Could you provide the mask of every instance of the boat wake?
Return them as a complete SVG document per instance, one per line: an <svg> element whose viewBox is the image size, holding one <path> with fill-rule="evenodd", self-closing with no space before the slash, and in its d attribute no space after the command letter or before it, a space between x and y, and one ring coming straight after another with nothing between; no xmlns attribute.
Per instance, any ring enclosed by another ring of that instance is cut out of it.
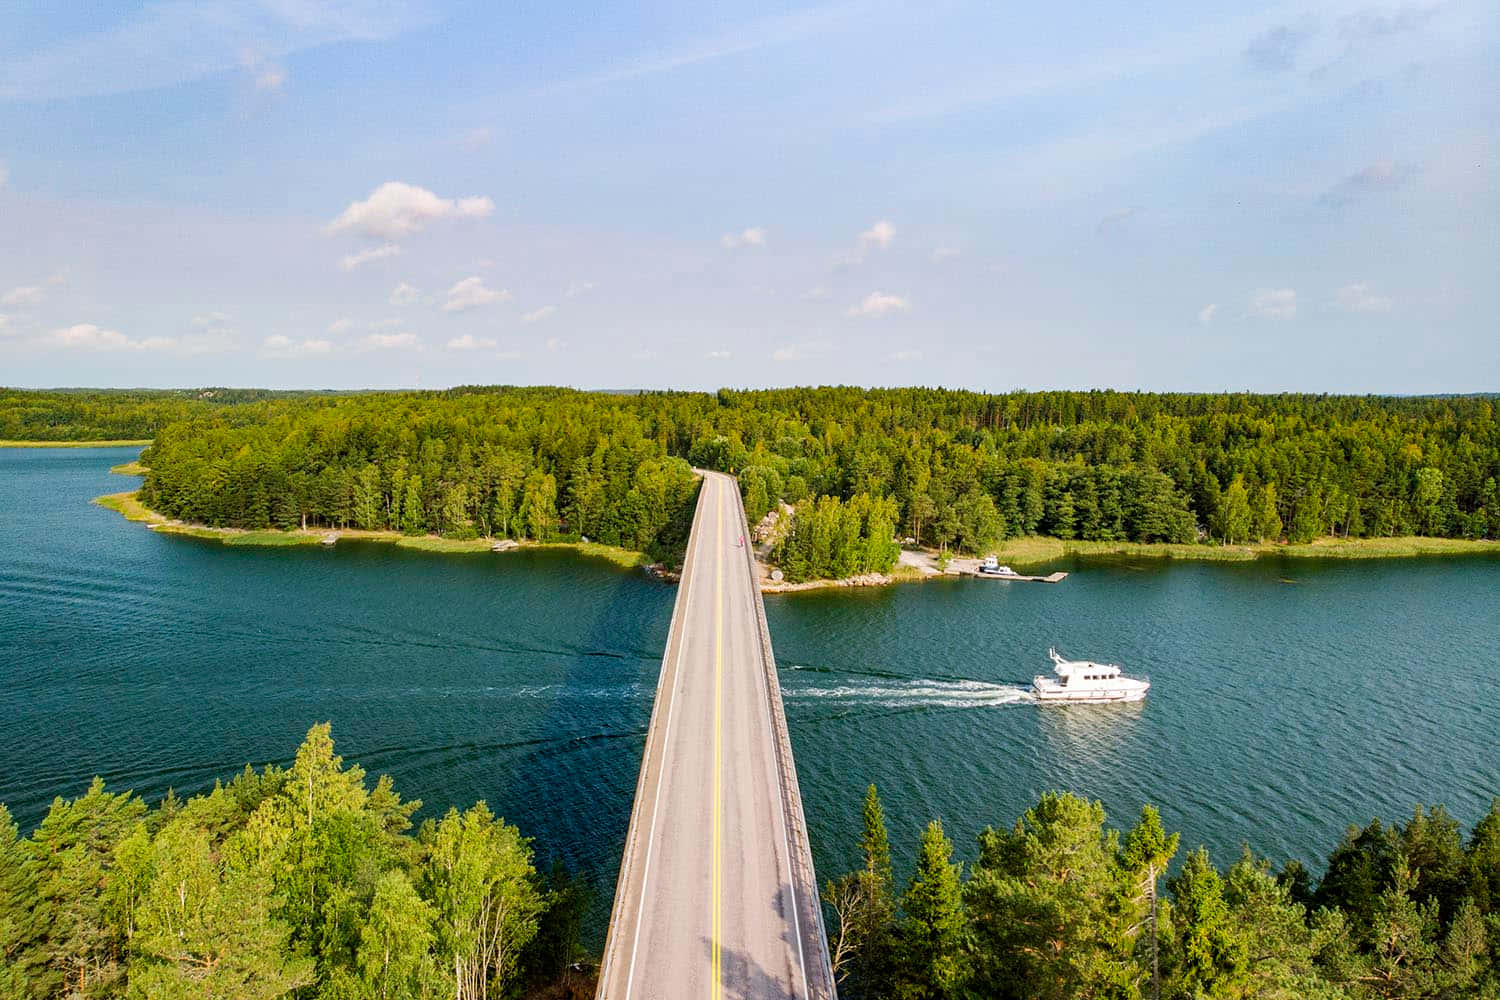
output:
<svg viewBox="0 0 1500 1000"><path fill-rule="evenodd" d="M790 700L824 700L850 707L861 706L898 708L935 707L960 709L993 707L1003 705L1033 703L1036 699L1031 690L1023 687L973 680L942 680L916 678L866 683L857 683L827 686L785 687L782 693Z"/></svg>

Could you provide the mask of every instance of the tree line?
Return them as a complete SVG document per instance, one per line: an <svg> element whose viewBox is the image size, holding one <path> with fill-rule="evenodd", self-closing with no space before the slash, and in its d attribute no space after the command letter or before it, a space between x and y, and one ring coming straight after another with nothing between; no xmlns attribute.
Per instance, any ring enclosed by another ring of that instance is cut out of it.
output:
<svg viewBox="0 0 1500 1000"><path fill-rule="evenodd" d="M469 1000L509 996L524 985L565 981L581 953L577 938L587 903L584 885L560 870L538 873L529 841L480 802L462 813L455 808L409 832L418 801L403 801L385 776L370 787L361 768L342 764L326 724L312 727L290 767L252 770L184 802L170 794L153 808L131 794L109 792L99 779L77 800L56 799L35 832L24 838L0 804L0 999L19 1000L62 998L405 1000L443 997Z"/></svg>
<svg viewBox="0 0 1500 1000"><path fill-rule="evenodd" d="M827 565L884 569L895 556L866 534L878 524L929 546L979 552L1013 536L1214 544L1413 535L1500 539L1500 426L1493 397L1408 397L1094 392L983 393L923 388L869 390L844 387L622 395L549 388L463 387L427 393L287 394L215 391L214 401L12 392L0 396L0 429L24 438L24 413L63 406L91 436L129 433L123 423L101 423L88 407L139 412L154 428L143 500L170 515L214 525L247 527L325 525L536 538L584 536L657 553L681 548L691 490L685 463L738 474L752 523L783 502L797 508L786 557L798 573L823 573ZM838 524L861 520L858 535Z"/></svg>
<svg viewBox="0 0 1500 1000"><path fill-rule="evenodd" d="M1329 856L1326 872L1315 886L1303 865L1290 861L1277 870L1247 849L1227 870L1220 871L1202 848L1187 853L1170 875L1180 836L1166 833L1156 811L1147 805L1132 828L1123 832L1108 828L1102 805L1065 793L1046 794L1009 829L988 828L978 837L978 858L968 867L952 859L953 847L936 821L920 837L914 875L898 893L881 803L872 785L866 797L860 846L864 867L826 884L825 903L832 914L829 946L842 996L850 1000L1058 1000L1165 998L1172 1000L1429 1000L1500 997L1500 798L1464 840L1458 823L1442 809L1417 809L1405 824L1352 827Z"/></svg>

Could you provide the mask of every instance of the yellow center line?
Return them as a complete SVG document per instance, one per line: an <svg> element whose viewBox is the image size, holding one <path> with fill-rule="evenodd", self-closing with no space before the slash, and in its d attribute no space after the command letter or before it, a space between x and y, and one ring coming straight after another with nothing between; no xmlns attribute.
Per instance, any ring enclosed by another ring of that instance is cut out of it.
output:
<svg viewBox="0 0 1500 1000"><path fill-rule="evenodd" d="M712 930L710 1000L720 1000L722 993L721 971L722 887L721 869L722 865L722 684L723 662L723 595L724 573L723 498L720 486L716 493L716 532L715 641L713 802L712 807Z"/></svg>

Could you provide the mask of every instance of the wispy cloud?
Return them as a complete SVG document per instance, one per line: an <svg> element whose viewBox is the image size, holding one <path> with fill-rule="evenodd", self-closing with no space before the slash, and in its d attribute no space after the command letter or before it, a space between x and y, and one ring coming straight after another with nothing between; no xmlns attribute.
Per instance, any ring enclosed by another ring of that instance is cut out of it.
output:
<svg viewBox="0 0 1500 1000"><path fill-rule="evenodd" d="M342 0L332 3L279 0L156 0L118 18L103 30L64 37L36 51L0 63L0 99L33 101L98 96L181 84L242 66L247 52L257 53L263 64L275 65L277 60L298 51L339 42L384 40L431 20L426 3L415 0Z"/></svg>
<svg viewBox="0 0 1500 1000"><path fill-rule="evenodd" d="M361 340L360 344L363 348L371 350L408 349L419 347L420 343L415 334L408 332L376 333L368 335Z"/></svg>
<svg viewBox="0 0 1500 1000"><path fill-rule="evenodd" d="M1335 293L1334 304L1344 311L1360 313L1378 313L1389 312L1394 304L1392 298L1380 292L1370 283L1361 281L1352 283L1339 288Z"/></svg>
<svg viewBox="0 0 1500 1000"><path fill-rule="evenodd" d="M491 198L479 196L454 199L443 198L424 188L398 181L389 181L376 188L366 200L353 202L335 219L324 228L330 234L352 231L383 240L394 240L416 233L436 220L462 218L482 218L491 214L495 206Z"/></svg>
<svg viewBox="0 0 1500 1000"><path fill-rule="evenodd" d="M958 248L947 246L939 246L932 250L930 258L933 263L942 263L951 260L960 256L961 252Z"/></svg>
<svg viewBox="0 0 1500 1000"><path fill-rule="evenodd" d="M71 350L100 351L165 351L179 346L175 338L157 336L142 338L132 338L115 330L103 328L91 323L83 323L51 331L44 340L49 346Z"/></svg>
<svg viewBox="0 0 1500 1000"><path fill-rule="evenodd" d="M879 220L858 236L857 246L861 251L873 248L885 250L890 247L894 239L896 231L894 225L886 220Z"/></svg>
<svg viewBox="0 0 1500 1000"><path fill-rule="evenodd" d="M445 346L450 350L463 351L490 350L497 347L497 341L491 338L476 337L472 334L464 334L464 335L450 339Z"/></svg>
<svg viewBox="0 0 1500 1000"><path fill-rule="evenodd" d="M1374 194L1396 189L1405 183L1414 172L1411 167L1385 160L1370 165L1340 180L1325 191L1318 200L1324 205L1333 208L1341 208L1362 200Z"/></svg>
<svg viewBox="0 0 1500 1000"><path fill-rule="evenodd" d="M766 247L766 232L764 227L749 227L738 233L728 233L721 237L721 244L725 249L732 250L744 247Z"/></svg>
<svg viewBox="0 0 1500 1000"><path fill-rule="evenodd" d="M1215 303L1211 303L1204 306L1197 314L1197 318L1200 325L1207 326L1213 322L1217 313L1219 306Z"/></svg>
<svg viewBox="0 0 1500 1000"><path fill-rule="evenodd" d="M486 287L482 278L477 275L460 280L448 290L446 300L442 306L443 312L459 312L494 303L507 301L512 297L507 290L494 290Z"/></svg>
<svg viewBox="0 0 1500 1000"><path fill-rule="evenodd" d="M704 355L707 360L726 360L732 357L731 351L726 350L711 350Z"/></svg>
<svg viewBox="0 0 1500 1000"><path fill-rule="evenodd" d="M595 287L593 282L574 279L570 281L565 292L565 297L572 299L586 294L591 291Z"/></svg>
<svg viewBox="0 0 1500 1000"><path fill-rule="evenodd" d="M923 359L923 352L916 349L903 349L892 352L889 356L891 360L902 362L911 362Z"/></svg>
<svg viewBox="0 0 1500 1000"><path fill-rule="evenodd" d="M341 258L339 266L344 272L352 271L366 263L398 255L401 251L399 245L392 243L387 243L382 245L347 255Z"/></svg>
<svg viewBox="0 0 1500 1000"><path fill-rule="evenodd" d="M2 190L7 186L9 179L9 172L5 162L0 159L0 190Z"/></svg>
<svg viewBox="0 0 1500 1000"><path fill-rule="evenodd" d="M0 304L8 306L26 306L39 304L43 298L43 289L39 286L20 286L11 289L0 297Z"/></svg>
<svg viewBox="0 0 1500 1000"><path fill-rule="evenodd" d="M845 311L847 316L857 317L880 318L896 312L902 312L910 310L910 300L901 296L877 291L871 293L863 301Z"/></svg>
<svg viewBox="0 0 1500 1000"><path fill-rule="evenodd" d="M535 94L557 93L603 86L668 72L770 47L803 41L858 18L870 5L864 2L844 2L776 15L736 26L720 33L685 42L678 46L640 54L602 71L556 82L538 89Z"/></svg>
<svg viewBox="0 0 1500 1000"><path fill-rule="evenodd" d="M1264 73L1281 73L1294 69L1299 55L1315 32L1315 26L1310 20L1293 24L1277 25L1256 36L1245 49L1244 56L1246 63L1254 70Z"/></svg>
<svg viewBox="0 0 1500 1000"><path fill-rule="evenodd" d="M1298 308L1297 292L1292 289L1262 289L1253 294L1250 303L1250 314L1260 317L1281 320L1288 320L1296 317Z"/></svg>
<svg viewBox="0 0 1500 1000"><path fill-rule="evenodd" d="M351 329L354 324L352 320L346 317L342 317L331 322L327 328L327 332L335 335L344 333Z"/></svg>
<svg viewBox="0 0 1500 1000"><path fill-rule="evenodd" d="M554 315L557 311L556 306L550 305L546 305L532 311L528 312L521 316L521 322L524 324L531 324L543 321Z"/></svg>
<svg viewBox="0 0 1500 1000"><path fill-rule="evenodd" d="M247 51L242 55L241 63L248 73L255 89L262 92L280 93L287 79L287 71L283 65L251 51Z"/></svg>
<svg viewBox="0 0 1500 1000"><path fill-rule="evenodd" d="M406 282L400 282L393 290L389 298L389 303L394 306L402 307L415 304L421 300L422 293L420 289Z"/></svg>

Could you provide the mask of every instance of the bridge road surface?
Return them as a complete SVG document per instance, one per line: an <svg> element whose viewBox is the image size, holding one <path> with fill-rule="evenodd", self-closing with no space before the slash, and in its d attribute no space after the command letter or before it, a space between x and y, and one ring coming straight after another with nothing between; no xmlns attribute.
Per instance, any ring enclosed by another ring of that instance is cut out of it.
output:
<svg viewBox="0 0 1500 1000"><path fill-rule="evenodd" d="M618 883L597 994L600 1000L833 1000L834 992L817 890L764 615L748 544L739 546L747 524L734 478L704 472L659 682Z"/></svg>

